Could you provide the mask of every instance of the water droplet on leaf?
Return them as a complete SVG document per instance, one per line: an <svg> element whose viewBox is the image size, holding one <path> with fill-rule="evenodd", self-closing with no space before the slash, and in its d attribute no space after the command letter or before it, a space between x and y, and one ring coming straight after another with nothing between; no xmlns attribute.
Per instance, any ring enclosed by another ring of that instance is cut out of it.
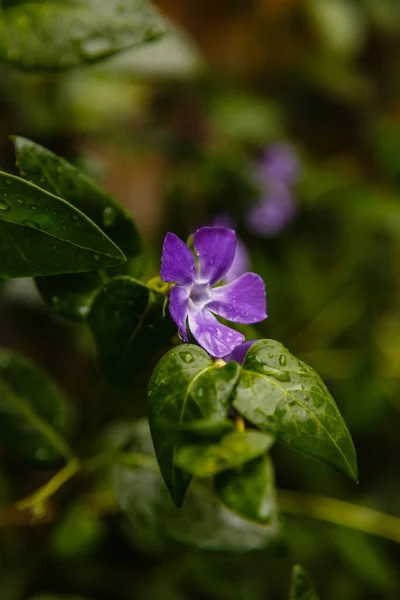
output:
<svg viewBox="0 0 400 600"><path fill-rule="evenodd" d="M284 355L280 355L279 360L280 365L282 366L286 366L287 364L287 360L285 356Z"/></svg>
<svg viewBox="0 0 400 600"><path fill-rule="evenodd" d="M8 211L10 208L10 206L6 203L2 201L0 201L0 210L4 211Z"/></svg>
<svg viewBox="0 0 400 600"><path fill-rule="evenodd" d="M104 209L103 214L103 226L106 227L110 227L115 223L116 217L117 216L116 212L113 208L109 206Z"/></svg>
<svg viewBox="0 0 400 600"><path fill-rule="evenodd" d="M193 362L194 361L194 357L188 352L180 352L179 355L185 363L189 364Z"/></svg>

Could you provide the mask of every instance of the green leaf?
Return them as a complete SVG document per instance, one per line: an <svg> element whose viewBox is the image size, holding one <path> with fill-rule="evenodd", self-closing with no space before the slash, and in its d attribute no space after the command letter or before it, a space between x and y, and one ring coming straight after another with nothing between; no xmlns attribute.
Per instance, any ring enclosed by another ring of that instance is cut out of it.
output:
<svg viewBox="0 0 400 600"><path fill-rule="evenodd" d="M90 273L67 275L59 275L48 277L41 277L35 278L35 283L40 295L47 306L58 316L71 322L80 322L85 320L94 299L98 291L104 282L100 274L96 271Z"/></svg>
<svg viewBox="0 0 400 600"><path fill-rule="evenodd" d="M0 350L0 439L10 452L20 457L33 462L47 464L57 461L64 457L70 456L70 451L62 436L68 432L70 419L67 401L57 388L51 379L28 360L8 350Z"/></svg>
<svg viewBox="0 0 400 600"><path fill-rule="evenodd" d="M119 265L125 261L125 257L116 245L85 215L67 202L22 179L0 172L0 275L5 278L83 272Z"/></svg>
<svg viewBox="0 0 400 600"><path fill-rule="evenodd" d="M224 506L209 487L201 481L195 481L188 492L183 507L179 509L174 506L160 475L156 460L147 422L141 421L134 424L129 450L135 453L143 453L143 466L134 465L130 467L122 464L113 468L113 482L117 500L131 522L131 537L139 548L147 547L153 549L160 549L172 540L205 550L219 550L239 553L266 547L277 538L279 531L276 517L266 526L244 519Z"/></svg>
<svg viewBox="0 0 400 600"><path fill-rule="evenodd" d="M164 425L165 421L174 422L178 424L200 420L226 421L229 409L229 398L238 379L240 368L238 364L233 362L222 368L217 367L204 350L195 345L183 344L169 351L159 362L152 375L148 390L149 421L155 449L161 472L173 499L178 507L182 504L191 477L176 467L175 457L178 446L177 442Z"/></svg>
<svg viewBox="0 0 400 600"><path fill-rule="evenodd" d="M19 169L22 177L51 193L65 200L74 206L88 217L120 248L128 259L139 255L141 251L141 240L136 226L129 212L118 203L105 191L83 172L64 159L58 156L47 149L25 138L15 136L13 140Z"/></svg>
<svg viewBox="0 0 400 600"><path fill-rule="evenodd" d="M269 450L275 440L271 435L265 434L259 431L251 430L244 432L235 432L225 435L218 444L209 445L201 444L186 446L178 450L175 461L178 467L187 472L200 477L206 477L213 476L230 469L235 469L247 462L251 461Z"/></svg>
<svg viewBox="0 0 400 600"><path fill-rule="evenodd" d="M150 360L155 353L168 344L176 328L169 317L163 317L162 310L164 297L154 292L142 283L128 276L120 276L112 279L102 287L94 300L88 315L88 322L97 345L102 370L110 380L119 383L129 382L134 375L147 367Z"/></svg>
<svg viewBox="0 0 400 600"><path fill-rule="evenodd" d="M323 382L313 369L293 356L284 346L274 340L261 340L252 346L245 357L238 385L235 391L234 406L246 419L263 430L273 432L277 438L292 448L321 460L341 473L357 482L357 466L355 450L351 437L335 402Z"/></svg>
<svg viewBox="0 0 400 600"><path fill-rule="evenodd" d="M0 22L0 58L5 61L22 69L31 70L61 69L95 61L105 58L127 48L148 42L164 32L165 28L160 16L148 0L120 0L116 2L105 2L101 0L44 0L40 2L29 0L14 7L3 9Z"/></svg>
<svg viewBox="0 0 400 600"><path fill-rule="evenodd" d="M312 583L303 567L299 565L294 565L292 573L292 579L289 600L319 600L318 596Z"/></svg>
<svg viewBox="0 0 400 600"><path fill-rule="evenodd" d="M223 472L215 478L215 489L218 496L224 504L232 510L237 512L244 517L254 521L266 524L277 518L277 513L274 480L274 474L272 462L267 454L244 464L240 469Z"/></svg>
<svg viewBox="0 0 400 600"><path fill-rule="evenodd" d="M219 421L212 421L205 419L200 419L195 421L180 423L175 423L168 421L163 421L163 426L170 436L175 438L180 445L187 445L195 441L216 440L218 441L221 437L235 429L235 425L233 421L229 420Z"/></svg>

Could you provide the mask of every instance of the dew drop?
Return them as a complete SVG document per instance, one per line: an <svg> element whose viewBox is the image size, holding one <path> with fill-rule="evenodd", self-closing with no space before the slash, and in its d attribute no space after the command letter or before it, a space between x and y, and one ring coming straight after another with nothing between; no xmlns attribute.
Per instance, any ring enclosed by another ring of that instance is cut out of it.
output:
<svg viewBox="0 0 400 600"><path fill-rule="evenodd" d="M280 365L282 366L286 366L287 364L287 360L285 356L284 355L280 355L279 360Z"/></svg>
<svg viewBox="0 0 400 600"><path fill-rule="evenodd" d="M263 370L264 373L269 376L273 377L279 381L284 382L290 381L290 377L288 372L279 370L280 369L275 369L267 365L264 365Z"/></svg>
<svg viewBox="0 0 400 600"><path fill-rule="evenodd" d="M39 460L46 460L48 457L48 451L44 448L40 448L36 450L35 454L35 458Z"/></svg>
<svg viewBox="0 0 400 600"><path fill-rule="evenodd" d="M30 208L35 211L36 211L38 207L35 205L31 205Z"/></svg>
<svg viewBox="0 0 400 600"><path fill-rule="evenodd" d="M194 357L188 352L180 352L179 355L185 363L189 364L193 362L194 361Z"/></svg>
<svg viewBox="0 0 400 600"><path fill-rule="evenodd" d="M99 254L93 253L93 258L97 261L99 261L101 257Z"/></svg>
<svg viewBox="0 0 400 600"><path fill-rule="evenodd" d="M61 226L62 230L66 231L68 229L66 225L63 225Z"/></svg>
<svg viewBox="0 0 400 600"><path fill-rule="evenodd" d="M3 211L8 211L10 208L10 206L6 203L2 201L0 201L0 210Z"/></svg>
<svg viewBox="0 0 400 600"><path fill-rule="evenodd" d="M17 198L17 200L16 200L18 204L22 205L25 204L25 200L21 198Z"/></svg>
<svg viewBox="0 0 400 600"><path fill-rule="evenodd" d="M79 219L78 215L74 213L72 213L72 219L76 221Z"/></svg>
<svg viewBox="0 0 400 600"><path fill-rule="evenodd" d="M117 215L115 210L110 206L109 206L104 209L103 214L103 226L106 227L110 227L115 223L116 217Z"/></svg>
<svg viewBox="0 0 400 600"><path fill-rule="evenodd" d="M109 51L110 47L110 40L99 36L86 39L82 42L81 47L82 54L89 58L93 58L101 56Z"/></svg>

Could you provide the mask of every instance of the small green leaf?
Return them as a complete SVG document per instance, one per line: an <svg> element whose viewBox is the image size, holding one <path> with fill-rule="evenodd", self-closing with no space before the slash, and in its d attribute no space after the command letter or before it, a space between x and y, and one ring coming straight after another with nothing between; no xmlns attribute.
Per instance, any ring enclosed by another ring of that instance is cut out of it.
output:
<svg viewBox="0 0 400 600"><path fill-rule="evenodd" d="M178 444L165 426L165 421L179 424L203 419L215 421L226 421L229 409L229 399L239 376L240 368L238 364L233 362L222 368L217 367L204 350L195 345L183 344L169 351L160 361L154 371L150 381L148 391L149 421L155 449L161 472L173 499L178 507L182 504L191 477L176 467L175 461Z"/></svg>
<svg viewBox="0 0 400 600"><path fill-rule="evenodd" d="M127 48L139 45L151 40L164 32L165 27L159 15L148 0L119 0L119 2L106 2L102 0L43 0L39 2L28 0L17 6L3 9L0 22L0 58L5 61L22 69L31 70L61 69L95 61L105 58Z"/></svg>
<svg viewBox="0 0 400 600"><path fill-rule="evenodd" d="M164 297L154 292L142 283L128 276L120 276L112 279L101 288L94 300L88 315L88 322L96 342L102 370L110 380L118 383L129 382L133 375L147 367L153 355L168 344L175 330L172 320L168 317L163 317L162 312Z"/></svg>
<svg viewBox="0 0 400 600"><path fill-rule="evenodd" d="M269 450L275 440L271 435L265 434L259 431L251 430L244 432L235 432L225 435L218 444L209 445L201 444L186 446L178 450L176 457L176 464L183 470L199 477L206 477L213 476L230 469L235 469L247 462L251 461Z"/></svg>
<svg viewBox="0 0 400 600"><path fill-rule="evenodd" d="M41 371L32 363L19 355L7 350L0 350L0 439L10 452L20 457L33 462L46 464L54 462L70 455L69 449L63 438L69 428L69 414L67 402L50 378Z"/></svg>
<svg viewBox="0 0 400 600"><path fill-rule="evenodd" d="M139 548L147 547L151 549L159 549L166 546L171 540L205 550L218 550L239 553L266 547L278 537L278 519L274 517L267 526L244 519L224 506L210 488L202 480L196 480L188 492L183 507L179 509L174 506L162 479L155 458L147 422L141 421L132 426L131 445L126 449L131 452L142 453L143 459L141 467L138 462L129 466L122 464L112 469L114 490L118 501L131 523L130 536Z"/></svg>
<svg viewBox="0 0 400 600"><path fill-rule="evenodd" d="M357 482L357 466L355 450L351 437L335 402L323 382L313 369L293 356L284 346L274 340L261 340L251 347L245 358L238 385L235 391L234 406L246 419L263 430L273 432L277 438L292 448L321 460L341 473Z"/></svg>
<svg viewBox="0 0 400 600"><path fill-rule="evenodd" d="M299 565L294 565L292 573L292 579L289 600L319 600L318 596L312 583L303 567Z"/></svg>
<svg viewBox="0 0 400 600"><path fill-rule="evenodd" d="M119 249L91 220L69 203L22 179L0 172L0 275L5 278L83 272L119 265L125 261L125 257Z"/></svg>
<svg viewBox="0 0 400 600"><path fill-rule="evenodd" d="M88 217L120 248L127 258L137 257L141 251L141 240L136 226L130 214L104 190L83 172L64 159L58 156L42 146L24 138L16 136L13 140L19 169L22 177L30 181L50 193L62 198L82 212Z"/></svg>
<svg viewBox="0 0 400 600"><path fill-rule="evenodd" d="M223 472L215 478L215 489L218 496L225 505L232 510L237 512L244 517L257 522L266 524L277 518L277 512L274 481L274 473L272 463L268 455L264 455L244 464L240 469Z"/></svg>
<svg viewBox="0 0 400 600"><path fill-rule="evenodd" d="M94 299L98 291L104 282L101 276L97 271L87 273L74 275L59 275L48 277L39 277L35 278L35 283L40 295L47 306L58 316L70 322L80 322L85 320Z"/></svg>
<svg viewBox="0 0 400 600"><path fill-rule="evenodd" d="M182 445L187 445L196 441L214 440L218 441L221 437L235 429L235 425L233 421L229 420L219 421L212 421L204 419L194 421L181 423L175 423L168 421L164 421L163 424L164 429L173 437Z"/></svg>

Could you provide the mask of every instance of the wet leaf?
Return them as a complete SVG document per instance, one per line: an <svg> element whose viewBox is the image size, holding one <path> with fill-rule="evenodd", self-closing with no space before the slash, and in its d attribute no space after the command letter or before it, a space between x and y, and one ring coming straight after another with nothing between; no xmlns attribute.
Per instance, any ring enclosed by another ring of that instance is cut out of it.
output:
<svg viewBox="0 0 400 600"><path fill-rule="evenodd" d="M2 60L25 70L41 70L66 68L103 59L127 48L139 45L154 39L164 32L165 26L160 16L149 0L121 0L110 2L99 0L43 0L39 2L28 0L15 6L3 9L0 22L0 56Z"/></svg>
<svg viewBox="0 0 400 600"><path fill-rule="evenodd" d="M119 249L95 224L81 212L64 200L53 195L22 179L0 172L0 275L5 278L48 275L53 274L85 272L118 265L125 262L125 257Z"/></svg>
<svg viewBox="0 0 400 600"><path fill-rule="evenodd" d="M148 366L149 361L162 347L168 344L175 330L174 324L168 316L164 317L162 312L164 297L150 290L146 285L128 276L120 276L112 279L101 288L94 300L88 315L88 322L97 346L102 371L111 380L118 383L129 382L133 376Z"/></svg>
<svg viewBox="0 0 400 600"><path fill-rule="evenodd" d="M319 600L318 596L312 583L304 568L299 565L294 565L292 573L292 579L289 600Z"/></svg>
<svg viewBox="0 0 400 600"><path fill-rule="evenodd" d="M215 478L215 489L218 496L227 507L248 519L265 524L269 523L277 518L277 510L275 493L273 465L268 455L264 455L244 464L240 469L225 471Z"/></svg>
<svg viewBox="0 0 400 600"><path fill-rule="evenodd" d="M176 453L178 446L175 438L164 425L165 421L180 424L204 419L214 421L226 421L229 409L229 400L239 375L240 367L235 363L229 363L223 368L218 368L203 349L190 344L184 344L169 351L159 362L152 375L148 390L149 422L157 458L164 479L173 499L178 507L182 504L191 477L176 467Z"/></svg>
<svg viewBox="0 0 400 600"><path fill-rule="evenodd" d="M251 430L244 432L235 432L225 435L218 444L207 445L205 444L198 444L184 447L179 449L176 455L176 464L183 470L199 477L206 477L213 476L229 469L235 469L247 462L251 461L269 450L275 440L271 435L265 434L259 431Z"/></svg>
<svg viewBox="0 0 400 600"><path fill-rule="evenodd" d="M170 436L177 441L180 445L187 445L196 441L214 440L217 441L226 434L235 430L235 423L231 420L217 421L213 421L205 419L198 419L200 420L180 423L176 423L169 421L164 421L163 426Z"/></svg>
<svg viewBox="0 0 400 600"><path fill-rule="evenodd" d="M68 433L70 419L67 401L50 378L31 362L15 353L7 350L0 350L0 438L2 442L10 452L20 457L36 463L48 464L69 456L69 449L62 436Z"/></svg>
<svg viewBox="0 0 400 600"><path fill-rule="evenodd" d="M284 346L274 340L261 340L252 346L245 357L238 385L235 391L234 406L246 419L263 430L273 432L277 438L292 448L319 459L353 480L357 482L357 466L355 450L351 437L335 402L323 382L313 369L293 356Z"/></svg>
<svg viewBox="0 0 400 600"><path fill-rule="evenodd" d="M130 451L145 454L148 462L143 461L143 466L116 466L113 470L113 483L118 502L132 524L131 536L139 547L158 548L165 546L172 540L205 550L219 550L238 553L266 547L277 538L279 532L277 520L275 516L267 526L245 520L224 506L209 487L200 481L195 481L189 490L182 508L178 509L173 504L162 479L155 458L147 422L141 421L134 425Z"/></svg>
<svg viewBox="0 0 400 600"><path fill-rule="evenodd" d="M42 299L54 314L70 322L80 322L85 320L97 292L104 283L100 274L96 271L93 272L74 275L59 275L47 277L37 277L35 280L36 286Z"/></svg>

